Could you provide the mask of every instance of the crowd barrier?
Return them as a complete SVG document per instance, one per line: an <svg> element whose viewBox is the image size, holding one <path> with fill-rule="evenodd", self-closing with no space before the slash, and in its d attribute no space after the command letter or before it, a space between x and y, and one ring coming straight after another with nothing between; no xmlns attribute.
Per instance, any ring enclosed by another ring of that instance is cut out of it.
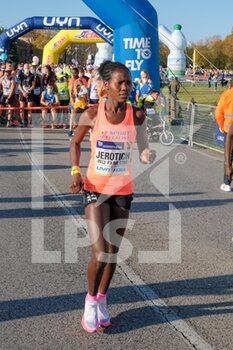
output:
<svg viewBox="0 0 233 350"><path fill-rule="evenodd" d="M51 105L53 106L46 106L24 107L0 107L1 125L6 125L7 121L7 113L10 109L12 111L11 126L21 126L20 117L20 111L24 111L26 123L27 123L27 112L30 111L32 112L32 127L43 127L42 111L48 110L45 122L48 126L53 123L56 125L60 126L62 125L68 128L70 119L71 108L70 105L64 106L60 106L62 105L57 106ZM76 111L75 116L77 120L83 111ZM55 120L52 122L51 111L55 111ZM97 105L88 105L88 108L92 108L98 106Z"/></svg>
<svg viewBox="0 0 233 350"><path fill-rule="evenodd" d="M188 144L191 148L195 145L206 148L223 153L224 151L223 142L219 143L217 132L215 114L215 106L194 103L177 100L176 103L176 117L175 121L180 121L182 126L180 129L178 136L181 140L186 140Z"/></svg>

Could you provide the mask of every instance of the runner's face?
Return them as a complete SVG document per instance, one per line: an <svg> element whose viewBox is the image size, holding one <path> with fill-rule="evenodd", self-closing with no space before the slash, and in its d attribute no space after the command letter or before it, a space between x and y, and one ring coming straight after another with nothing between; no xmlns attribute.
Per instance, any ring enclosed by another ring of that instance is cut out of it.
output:
<svg viewBox="0 0 233 350"><path fill-rule="evenodd" d="M106 82L106 86L109 94L109 98L111 98L117 101L118 102L126 102L132 90L132 79L130 74L127 70L123 69L119 69L112 74L112 79L108 82Z"/></svg>

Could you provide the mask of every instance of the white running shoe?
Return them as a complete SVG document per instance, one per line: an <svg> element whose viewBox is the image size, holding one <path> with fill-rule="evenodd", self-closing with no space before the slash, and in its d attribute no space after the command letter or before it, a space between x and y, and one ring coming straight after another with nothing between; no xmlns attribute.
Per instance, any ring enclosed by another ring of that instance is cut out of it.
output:
<svg viewBox="0 0 233 350"><path fill-rule="evenodd" d="M110 317L107 308L107 303L106 296L100 295L98 292L97 299L98 301L97 308L98 324L100 328L100 326L107 327L111 325Z"/></svg>
<svg viewBox="0 0 233 350"><path fill-rule="evenodd" d="M221 190L227 192L231 192L231 186L226 184L222 184L220 188Z"/></svg>
<svg viewBox="0 0 233 350"><path fill-rule="evenodd" d="M86 297L85 301L85 305L84 312L82 319L82 326L84 329L85 330L90 333L96 332L98 329L97 307L97 301L92 301L90 302Z"/></svg>

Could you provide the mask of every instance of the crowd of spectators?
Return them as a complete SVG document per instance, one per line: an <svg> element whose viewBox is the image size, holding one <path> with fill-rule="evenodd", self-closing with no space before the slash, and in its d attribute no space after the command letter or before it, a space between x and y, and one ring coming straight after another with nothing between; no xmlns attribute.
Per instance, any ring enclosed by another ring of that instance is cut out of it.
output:
<svg viewBox="0 0 233 350"><path fill-rule="evenodd" d="M0 116L5 123L7 127L15 126L28 127L33 127L34 110L36 106L36 117L38 117L38 108L43 128L69 128L69 136L73 136L73 131L77 125L77 118L88 106L97 104L102 100L107 100L108 96L107 92L102 81L97 67L89 64L85 67L65 64L51 65L41 65L25 63L21 63L16 66L11 62L7 62L0 65ZM135 79L133 83L133 89L129 98L129 103L140 106L142 102L154 89L152 82L147 71L141 70L139 78ZM48 111L51 116L48 118Z"/></svg>
<svg viewBox="0 0 233 350"><path fill-rule="evenodd" d="M75 123L75 116L78 112L82 112L90 104L94 104L98 103L100 99L106 97L106 92L104 88L98 72L98 68L88 64L86 67L62 64L56 65L40 65L25 63L21 63L16 66L12 62L0 63L0 118L6 118L6 126L10 127L15 125L23 127L32 127L33 107L41 107L43 128L49 127L53 128L61 127L65 128L70 127L71 131ZM59 121L60 112L66 112L70 110L70 116L67 126L67 118ZM51 117L51 123L48 125L47 115L49 110Z"/></svg>

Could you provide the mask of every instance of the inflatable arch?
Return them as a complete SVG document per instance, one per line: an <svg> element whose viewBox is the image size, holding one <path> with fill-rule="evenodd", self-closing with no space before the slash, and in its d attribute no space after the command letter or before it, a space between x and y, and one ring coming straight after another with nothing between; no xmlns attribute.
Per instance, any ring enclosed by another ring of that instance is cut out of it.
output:
<svg viewBox="0 0 233 350"><path fill-rule="evenodd" d="M106 42L101 37L94 32L89 30L62 30L48 42L44 48L43 55L42 64L50 64L52 63L57 64L58 62L59 56L65 49L68 46L72 43L102 43Z"/></svg>
<svg viewBox="0 0 233 350"><path fill-rule="evenodd" d="M5 60L1 57L7 57L10 42L31 31L35 29L51 29L55 30L66 29L90 29L103 39L103 40L112 45L113 45L113 33L111 29L110 29L99 20L91 17L31 17L33 18L28 18L19 23L5 31L0 34L0 59Z"/></svg>
<svg viewBox="0 0 233 350"><path fill-rule="evenodd" d="M110 6L106 6L106 2L102 0L82 0L106 25L113 29L114 33L114 56L115 60L124 63L131 71L133 78L138 78L140 75L140 71L144 69L148 71L156 89L160 90L159 67L159 51L158 28L158 21L157 14L154 8L148 0L111 0Z"/></svg>

